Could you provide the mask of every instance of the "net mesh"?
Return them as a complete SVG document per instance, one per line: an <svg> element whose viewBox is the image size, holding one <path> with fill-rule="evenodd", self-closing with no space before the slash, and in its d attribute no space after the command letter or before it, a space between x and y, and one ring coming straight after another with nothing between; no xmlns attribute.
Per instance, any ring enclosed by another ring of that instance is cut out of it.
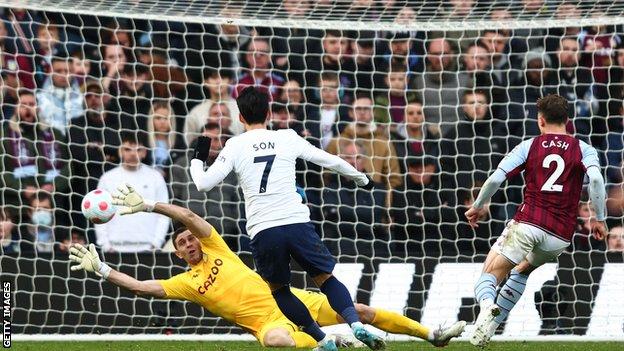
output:
<svg viewBox="0 0 624 351"><path fill-rule="evenodd" d="M585 196L579 208L577 229L571 248L533 284L536 299L522 305L529 315L513 314L504 335L575 334L611 337L622 336L599 323L623 320L624 307L604 291L617 291L602 277L618 277L611 264L622 262L621 230L624 199L622 191L624 52L621 1L84 1L1 1L0 41L2 70L2 228L2 278L16 281L13 329L23 334L110 333L239 334L243 332L191 303L157 301L136 297L105 282L69 271L66 246L72 241L97 243L106 262L140 279L162 279L183 271L185 265L169 252L171 223L157 217L117 220L95 228L79 214L82 195L98 187L113 191L120 182L130 182L144 195L190 208L216 226L232 249L249 262L242 196L234 176L207 194L198 193L188 174L188 156L198 135L211 134L216 152L227 138L242 131L234 98L243 86L259 85L272 95L271 129L291 128L317 146L338 155L372 176L378 187L371 194L308 163L298 164L297 184L304 190L314 223L337 260L355 300L396 311L433 324L436 305L428 290L440 286L440 275L454 275L440 298L461 302L449 318L473 321L478 308L465 286L471 286L489 248L522 201L522 178L510 182L494 197L479 229L472 231L462 217L492 168L521 140L537 135L536 100L552 92L568 98L573 118L567 129L598 149L607 181L609 220L614 239L600 243L588 237L591 214ZM123 158L143 157L143 173L138 176L114 171ZM134 138L147 145L146 152L123 148L124 142ZM293 286L313 287L298 270Z"/></svg>

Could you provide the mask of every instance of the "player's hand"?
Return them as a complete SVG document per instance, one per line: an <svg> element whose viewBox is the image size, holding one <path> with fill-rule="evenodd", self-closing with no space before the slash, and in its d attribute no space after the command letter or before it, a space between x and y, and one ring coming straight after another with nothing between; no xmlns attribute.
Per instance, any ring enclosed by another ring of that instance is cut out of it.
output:
<svg viewBox="0 0 624 351"><path fill-rule="evenodd" d="M84 270L88 272L92 272L101 277L100 268L101 270L102 263L97 252L96 252L94 244L90 244L88 250L82 245L78 243L71 244L70 251L69 259L78 265L71 266L70 269L72 271Z"/></svg>
<svg viewBox="0 0 624 351"><path fill-rule="evenodd" d="M372 190L374 187L374 183L372 179L367 175L366 175L368 182L364 185L360 186L364 189L367 190Z"/></svg>
<svg viewBox="0 0 624 351"><path fill-rule="evenodd" d="M118 192L113 195L113 204L117 206L121 206L124 208L119 211L119 215L125 215L145 211L147 210L147 206L143 197L130 186L129 184L118 186Z"/></svg>
<svg viewBox="0 0 624 351"><path fill-rule="evenodd" d="M479 226L477 222L478 222L481 217L482 217L484 209L479 209L472 207L465 212L465 215L467 219L469 224L472 228L476 228Z"/></svg>
<svg viewBox="0 0 624 351"><path fill-rule="evenodd" d="M592 221L591 226L591 232L596 240L602 241L607 235L607 227L605 222L603 221Z"/></svg>
<svg viewBox="0 0 624 351"><path fill-rule="evenodd" d="M193 158L195 159L199 159L200 161L205 162L208 160L210 148L211 146L211 140L209 137L205 136L199 136L197 142L194 152Z"/></svg>

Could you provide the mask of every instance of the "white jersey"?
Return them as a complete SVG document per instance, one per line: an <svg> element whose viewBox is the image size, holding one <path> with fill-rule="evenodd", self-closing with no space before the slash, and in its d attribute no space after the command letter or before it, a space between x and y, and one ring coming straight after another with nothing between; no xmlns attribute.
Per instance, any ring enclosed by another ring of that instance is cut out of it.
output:
<svg viewBox="0 0 624 351"><path fill-rule="evenodd" d="M191 161L191 176L199 191L207 191L223 180L234 169L244 193L247 222L247 231L252 238L259 232L265 229L288 224L308 222L310 213L308 207L302 203L302 197L296 192L295 169L296 159L300 158L334 170L339 173L354 179L360 185L367 184L368 178L339 157L330 154L313 146L290 129L274 131L263 129L255 129L234 137L229 140L211 167L204 173L203 162L196 159Z"/></svg>

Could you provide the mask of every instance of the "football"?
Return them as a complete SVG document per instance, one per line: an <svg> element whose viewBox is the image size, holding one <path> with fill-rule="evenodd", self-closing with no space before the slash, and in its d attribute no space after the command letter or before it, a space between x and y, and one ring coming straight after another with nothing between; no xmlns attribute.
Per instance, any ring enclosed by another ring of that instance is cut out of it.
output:
<svg viewBox="0 0 624 351"><path fill-rule="evenodd" d="M116 212L116 207L112 202L112 196L108 191L100 189L96 189L85 195L81 204L81 210L84 216L94 224L102 224L111 220L114 216Z"/></svg>

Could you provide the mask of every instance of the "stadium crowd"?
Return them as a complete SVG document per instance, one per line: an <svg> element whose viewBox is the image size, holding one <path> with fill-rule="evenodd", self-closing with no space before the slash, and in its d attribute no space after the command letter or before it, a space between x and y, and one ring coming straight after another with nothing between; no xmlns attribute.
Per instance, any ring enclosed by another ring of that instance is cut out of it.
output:
<svg viewBox="0 0 624 351"><path fill-rule="evenodd" d="M572 120L567 130L599 149L608 183L608 207L610 235L606 245L588 237L591 213L586 201L579 206L578 232L573 247L577 250L623 250L624 27L610 26L456 32L387 32L322 30L218 25L115 18L0 8L1 117L0 142L0 253L66 251L70 242L97 242L105 251L133 252L163 249L172 224L157 213L120 217L93 229L80 214L82 195L98 187L113 191L119 183L128 182L147 197L188 207L215 225L233 249L247 250L242 195L233 175L207 194L197 191L188 174L189 155L199 135L210 136L212 161L229 138L243 132L234 98L247 85L263 87L272 99L269 129L292 128L315 145L343 158L359 170L370 174L376 185L372 192L359 189L352 182L301 161L297 179L316 223L333 253L345 257L402 257L423 255L472 256L485 254L522 198L522 181L513 181L491 201L485 224L473 231L462 217L491 170L519 141L538 134L536 104L538 98L554 92L568 98ZM441 9L451 16L465 16L477 2L463 0ZM296 16L312 2L283 0L283 9ZM565 1L557 8L557 16L568 16L579 10ZM414 10L407 7L396 14L398 21L410 20ZM508 9L492 9L491 18L509 19ZM367 7L365 15L372 19L384 12L382 4L377 12ZM540 11L531 7L537 1L523 1L526 11ZM223 15L241 15L226 7Z"/></svg>

